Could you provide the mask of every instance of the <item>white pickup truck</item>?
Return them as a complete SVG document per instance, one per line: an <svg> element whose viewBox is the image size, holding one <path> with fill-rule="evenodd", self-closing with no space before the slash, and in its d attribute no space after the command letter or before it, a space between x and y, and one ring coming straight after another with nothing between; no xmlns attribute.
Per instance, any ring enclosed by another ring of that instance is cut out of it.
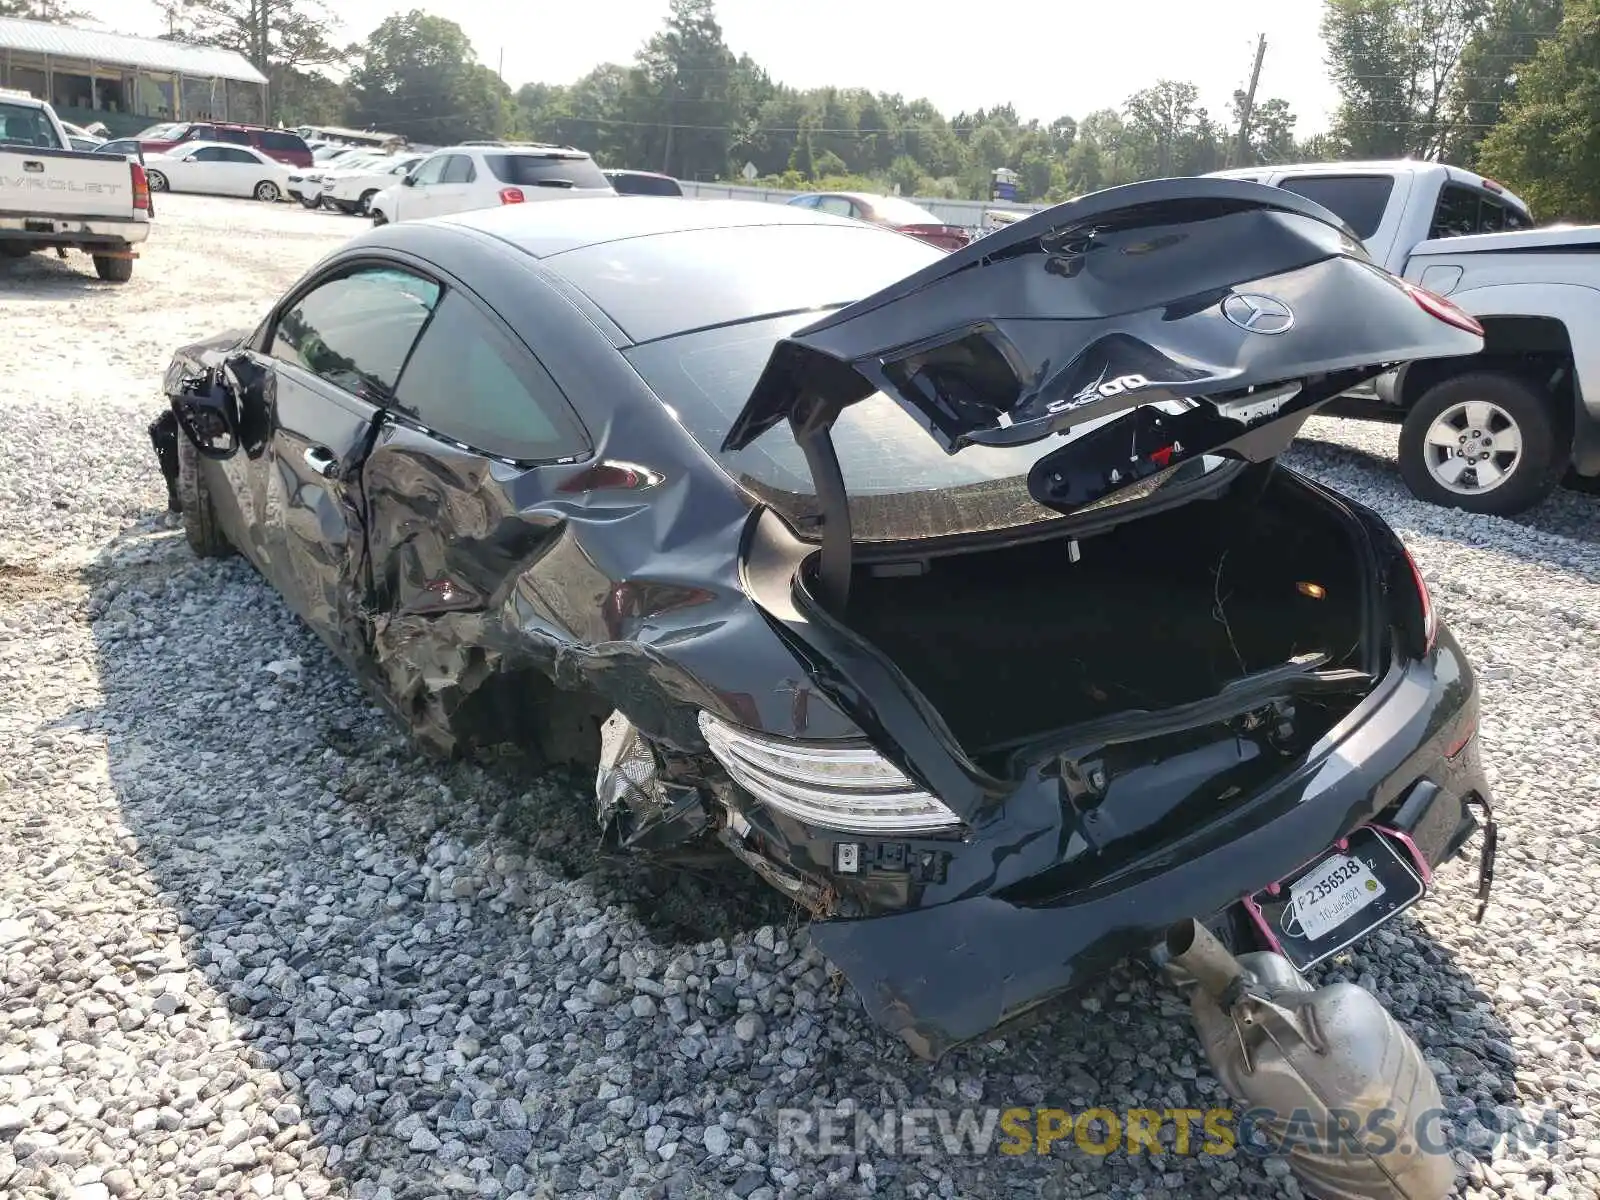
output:
<svg viewBox="0 0 1600 1200"><path fill-rule="evenodd" d="M116 155L72 150L65 130L50 105L23 92L0 91L0 258L19 258L41 249L76 249L92 256L98 278L118 283L130 280L137 246L147 238L155 211L142 165Z"/></svg>
<svg viewBox="0 0 1600 1200"><path fill-rule="evenodd" d="M1444 164L1408 161L1292 165L1234 170L1218 174L1281 186L1320 203L1345 219L1378 264L1452 301L1478 319L1485 329L1485 349L1477 356L1421 362L1380 378L1372 392L1341 399L1328 412L1401 421L1399 463L1406 485L1420 499L1470 511L1507 516L1541 502L1569 471L1581 479L1600 479L1600 227L1535 228L1526 204L1492 180Z"/></svg>

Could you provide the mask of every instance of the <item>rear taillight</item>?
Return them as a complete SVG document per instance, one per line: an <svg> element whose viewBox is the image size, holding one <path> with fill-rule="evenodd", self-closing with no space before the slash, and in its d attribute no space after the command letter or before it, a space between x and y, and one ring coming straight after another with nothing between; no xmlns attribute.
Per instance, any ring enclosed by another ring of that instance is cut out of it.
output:
<svg viewBox="0 0 1600 1200"><path fill-rule="evenodd" d="M505 187L498 192L501 205L518 204L524 203L525 199L523 191L516 187Z"/></svg>
<svg viewBox="0 0 1600 1200"><path fill-rule="evenodd" d="M1402 280L1401 285L1420 307L1436 318L1457 328L1481 337L1485 334L1484 329L1478 321L1451 301L1411 282Z"/></svg>
<svg viewBox="0 0 1600 1200"><path fill-rule="evenodd" d="M1409 569L1411 581L1420 610L1419 616L1421 640L1424 654L1432 652L1435 644L1437 633L1437 618L1428 588L1420 570L1409 550L1403 550L1405 561Z"/></svg>
<svg viewBox="0 0 1600 1200"><path fill-rule="evenodd" d="M132 206L135 210L143 208L152 219L155 215L152 196L144 167L138 163L130 163L131 184L133 196Z"/></svg>

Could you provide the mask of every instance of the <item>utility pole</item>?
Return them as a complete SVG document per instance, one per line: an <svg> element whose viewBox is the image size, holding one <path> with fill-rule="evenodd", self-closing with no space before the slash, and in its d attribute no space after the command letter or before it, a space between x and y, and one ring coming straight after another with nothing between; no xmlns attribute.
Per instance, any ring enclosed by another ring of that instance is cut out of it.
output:
<svg viewBox="0 0 1600 1200"><path fill-rule="evenodd" d="M1249 153L1249 139L1250 125L1259 78L1266 48L1266 38L1264 34L1258 36L1258 42L1249 84L1240 113L1240 121L1237 141L1235 166L1246 166Z"/></svg>

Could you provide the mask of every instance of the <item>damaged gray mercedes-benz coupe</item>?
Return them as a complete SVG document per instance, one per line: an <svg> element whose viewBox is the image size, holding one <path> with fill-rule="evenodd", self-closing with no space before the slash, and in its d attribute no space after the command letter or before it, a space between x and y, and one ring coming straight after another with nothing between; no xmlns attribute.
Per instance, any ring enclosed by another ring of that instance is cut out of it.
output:
<svg viewBox="0 0 1600 1200"><path fill-rule="evenodd" d="M380 227L317 264L254 328L179 350L164 381L170 406L151 433L195 551L244 554L347 665L429 746L447 752L504 741L596 767L598 819L612 845L663 855L719 844L812 912L811 934L879 1021L931 1057L1133 955L1160 950L1189 919L1304 970L1411 906L1489 816L1472 674L1409 556L1381 518L1275 462L1310 413L1398 361L1478 353L1482 330L1457 308L1378 269L1337 217L1296 195L1256 184L1204 179L1131 184L1054 207L950 254L897 233L780 204L584 199Z"/></svg>

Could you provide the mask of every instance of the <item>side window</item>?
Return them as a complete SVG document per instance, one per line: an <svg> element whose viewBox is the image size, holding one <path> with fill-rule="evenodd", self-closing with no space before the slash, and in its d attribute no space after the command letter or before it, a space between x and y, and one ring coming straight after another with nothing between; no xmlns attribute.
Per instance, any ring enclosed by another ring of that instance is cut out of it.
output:
<svg viewBox="0 0 1600 1200"><path fill-rule="evenodd" d="M494 455L525 461L547 461L581 453L588 444L561 392L539 363L460 293L450 293L443 300L405 369L395 396L395 407L442 435Z"/></svg>
<svg viewBox="0 0 1600 1200"><path fill-rule="evenodd" d="M788 203L794 206L809 209L816 209L820 197L813 195L803 195L790 200Z"/></svg>
<svg viewBox="0 0 1600 1200"><path fill-rule="evenodd" d="M852 204L847 198L839 196L821 196L816 205L818 211L847 217L852 215Z"/></svg>
<svg viewBox="0 0 1600 1200"><path fill-rule="evenodd" d="M1370 239L1380 227L1393 189L1394 177L1387 175L1309 175L1283 179L1278 186L1324 206L1343 220L1361 240Z"/></svg>
<svg viewBox="0 0 1600 1200"><path fill-rule="evenodd" d="M1442 191L1428 235L1430 239L1469 235L1480 232L1480 192L1457 184L1447 184Z"/></svg>
<svg viewBox="0 0 1600 1200"><path fill-rule="evenodd" d="M302 296L277 318L268 353L275 359L307 371L341 389L374 404L387 404L418 334L439 301L440 289L435 283L398 268L364 266L319 284Z"/></svg>
<svg viewBox="0 0 1600 1200"><path fill-rule="evenodd" d="M447 159L440 182L447 183L469 183L475 181L476 173L471 159L463 155L452 155Z"/></svg>
<svg viewBox="0 0 1600 1200"><path fill-rule="evenodd" d="M188 157L188 161L203 162L217 162L226 160L225 156L229 153L224 147L208 146L193 151Z"/></svg>
<svg viewBox="0 0 1600 1200"><path fill-rule="evenodd" d="M450 156L446 155L440 155L429 159L420 166L416 173L416 183L420 186L439 182L447 161Z"/></svg>
<svg viewBox="0 0 1600 1200"><path fill-rule="evenodd" d="M248 145L252 143L249 131L225 128L216 130L216 140L241 145Z"/></svg>
<svg viewBox="0 0 1600 1200"><path fill-rule="evenodd" d="M195 125L188 128L182 135L182 140L193 141L213 141L218 140L216 132L212 127L203 125Z"/></svg>
<svg viewBox="0 0 1600 1200"><path fill-rule="evenodd" d="M261 165L261 160L249 151L241 148L231 148L218 151L222 161L233 163L239 163L257 166Z"/></svg>

